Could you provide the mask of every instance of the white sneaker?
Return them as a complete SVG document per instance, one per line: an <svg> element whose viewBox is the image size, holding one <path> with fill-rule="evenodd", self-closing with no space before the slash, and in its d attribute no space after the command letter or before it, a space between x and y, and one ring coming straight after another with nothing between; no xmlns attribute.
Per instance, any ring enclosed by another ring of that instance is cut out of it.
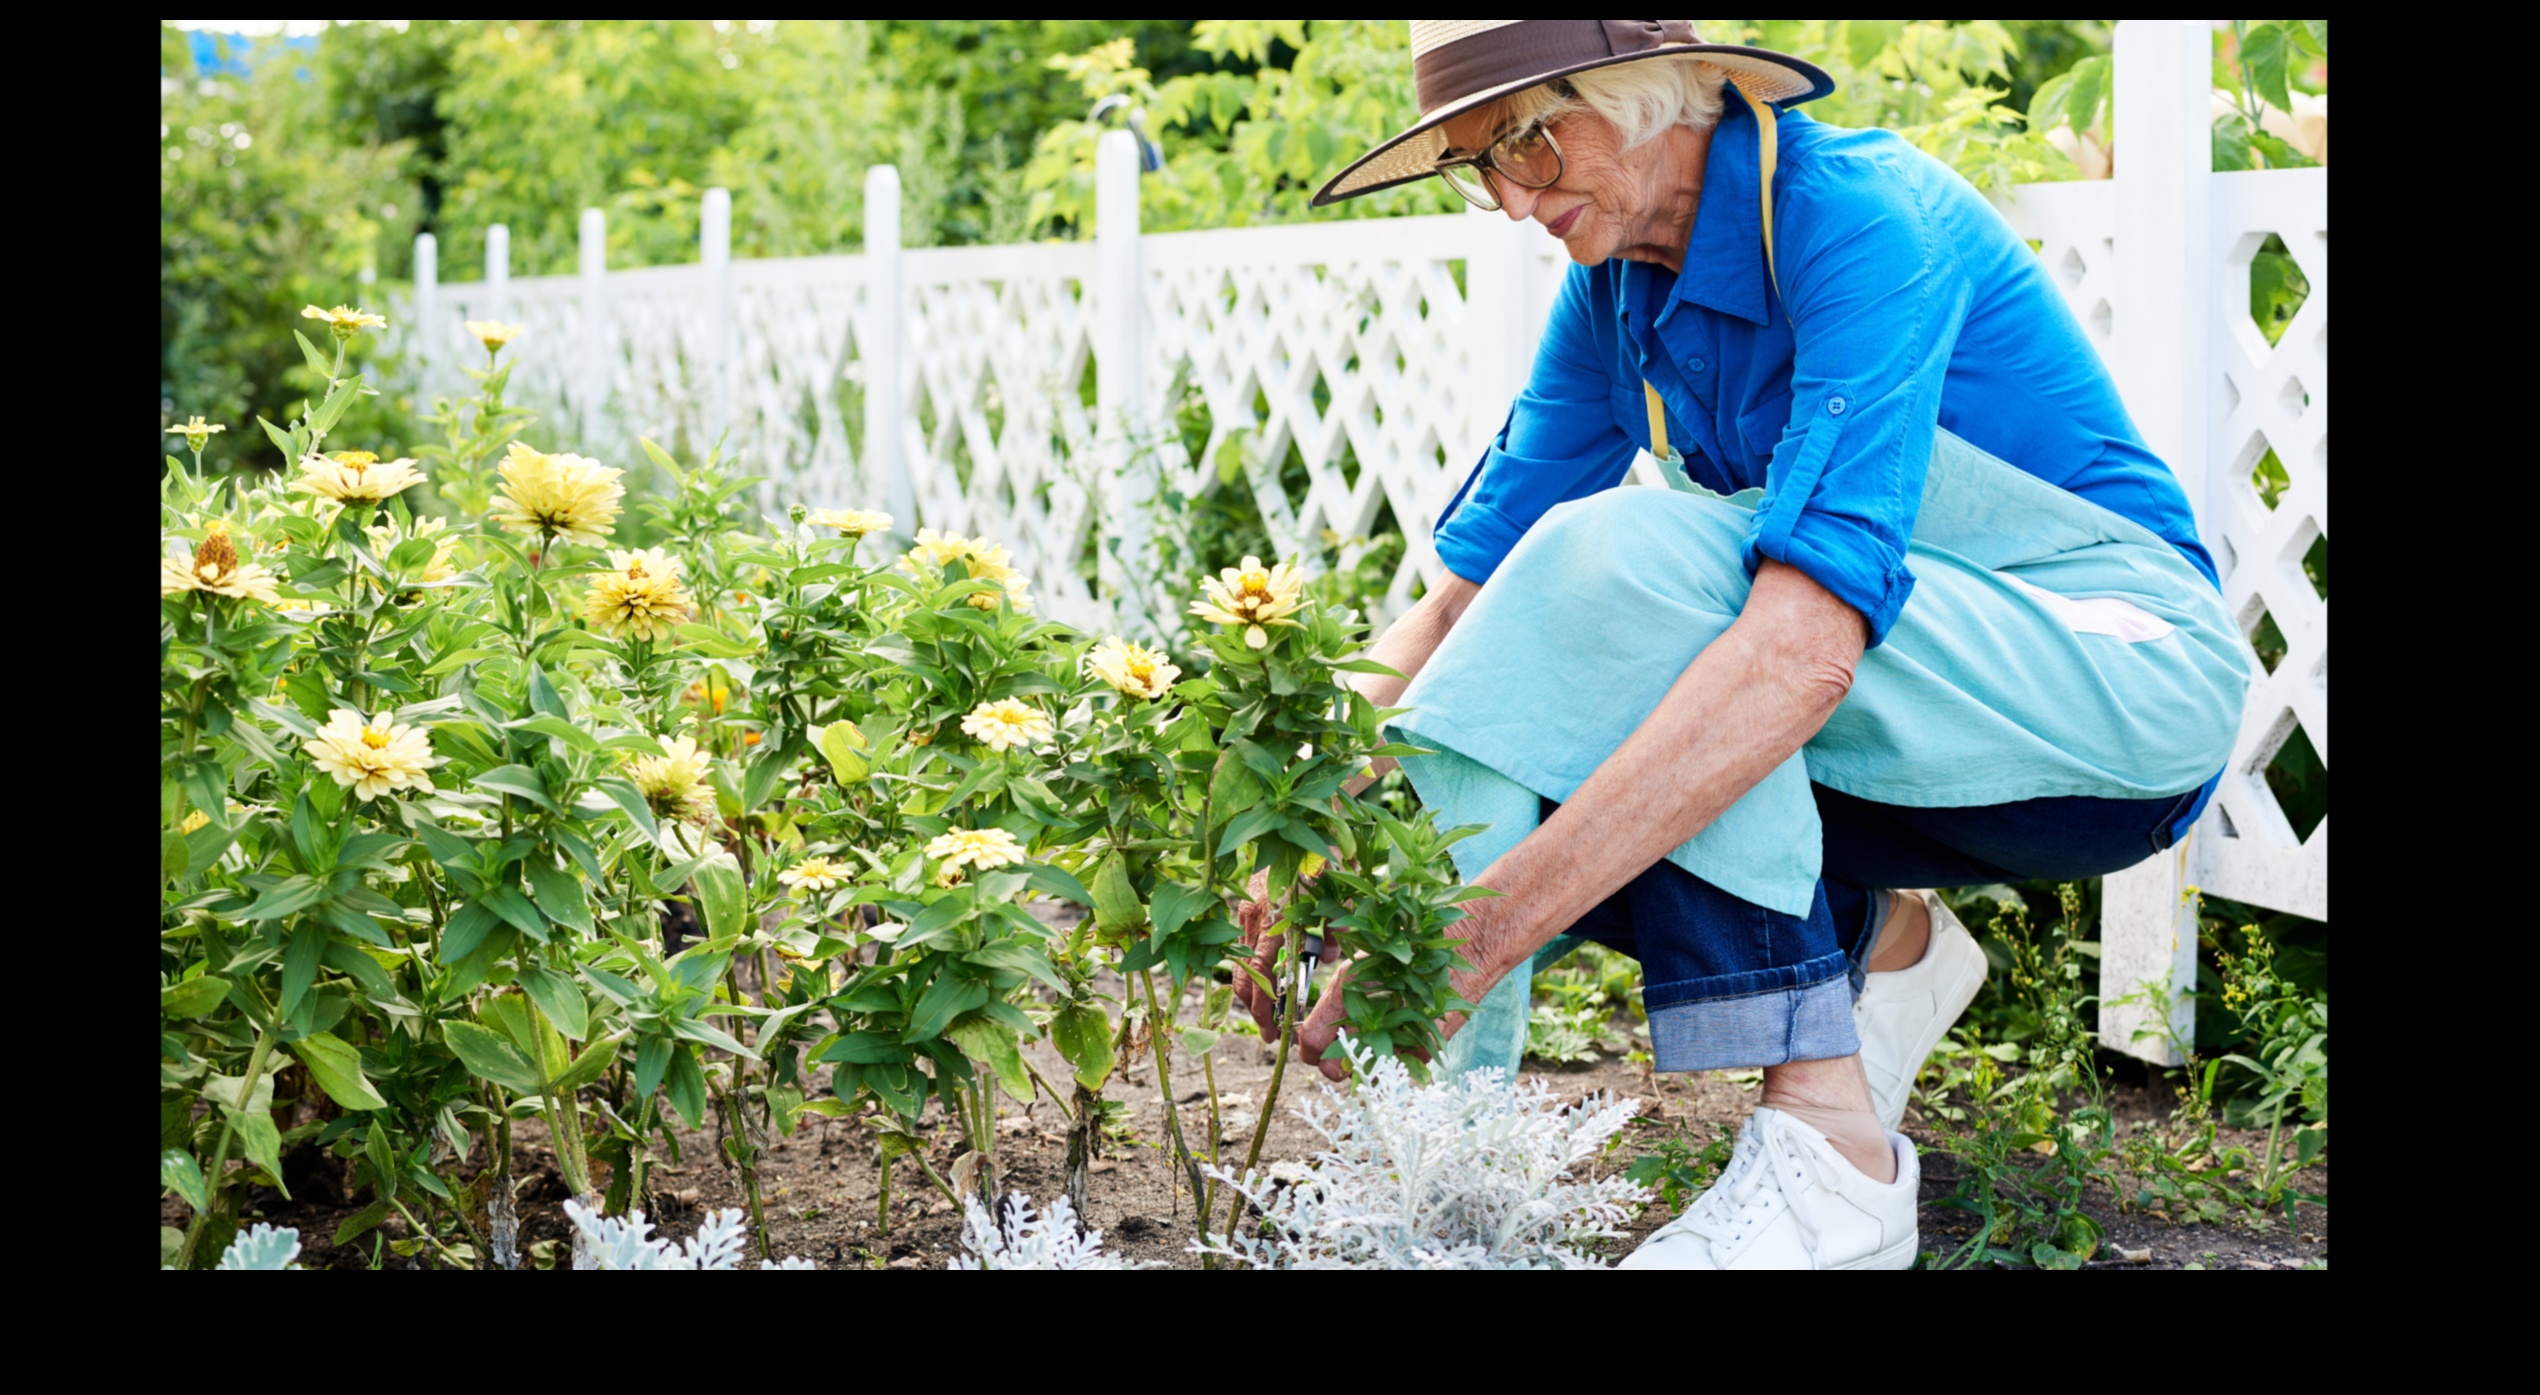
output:
<svg viewBox="0 0 2540 1395"><path fill-rule="evenodd" d="M1929 913L1930 939L1922 959L1906 969L1867 974L1865 988L1853 1007L1862 1060L1881 1125L1891 1131L1899 1129L1918 1070L1984 984L1989 969L1981 946L1935 894L1927 892L1898 892L1922 897Z"/></svg>
<svg viewBox="0 0 2540 1395"><path fill-rule="evenodd" d="M1624 1269L1763 1270L1908 1269L1916 1258L1919 1167L1914 1147L1902 1134L1889 1133L1898 1171L1893 1183L1874 1182L1841 1156L1821 1133L1782 1111L1759 1106L1741 1130L1733 1155L1721 1178L1674 1221L1658 1229L1617 1267Z"/></svg>

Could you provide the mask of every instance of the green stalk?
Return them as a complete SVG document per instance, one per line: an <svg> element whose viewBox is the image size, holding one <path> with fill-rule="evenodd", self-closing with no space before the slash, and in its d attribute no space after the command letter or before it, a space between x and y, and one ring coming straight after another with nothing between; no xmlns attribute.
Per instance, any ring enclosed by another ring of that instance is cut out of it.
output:
<svg viewBox="0 0 2540 1395"><path fill-rule="evenodd" d="M880 1161L877 1212L878 1233L885 1238L889 1235L889 1214L891 1177L894 1158L888 1151L884 1151Z"/></svg>
<svg viewBox="0 0 2540 1395"><path fill-rule="evenodd" d="M1270 1126L1287 1062L1294 1045L1298 1000L1303 994L1300 957L1292 955L1288 971L1290 984L1282 1017L1280 1047L1242 1171L1248 1175L1257 1164ZM1227 1233L1231 1236L1238 1222L1244 1197L1238 1190L1231 1200L1226 1222Z"/></svg>
<svg viewBox="0 0 2540 1395"><path fill-rule="evenodd" d="M1159 1087L1172 1145L1182 1159L1196 1207L1205 1196L1204 1180L1180 1126L1169 1075L1169 1055L1172 1045L1171 1018L1163 1012L1151 969L1140 970L1150 1011L1151 1043L1157 1068ZM1200 1239L1206 1239L1207 1216L1204 1212L1198 1216Z"/></svg>
<svg viewBox="0 0 2540 1395"><path fill-rule="evenodd" d="M188 1228L177 1267L181 1270L190 1269L199 1241L211 1214L220 1205L220 1193L234 1128L224 1112L222 1127L218 1135L211 1167L208 1172L206 1205L196 1213ZM263 1076L263 1068L278 1035L279 1015L275 1013L261 1029L253 1048L235 1107L242 1111L249 1107L255 1083Z"/></svg>

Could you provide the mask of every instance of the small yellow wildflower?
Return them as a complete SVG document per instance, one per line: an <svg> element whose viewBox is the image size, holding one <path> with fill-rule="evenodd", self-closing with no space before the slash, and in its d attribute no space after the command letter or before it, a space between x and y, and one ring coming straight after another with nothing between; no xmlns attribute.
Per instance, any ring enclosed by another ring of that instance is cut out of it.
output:
<svg viewBox="0 0 2540 1395"><path fill-rule="evenodd" d="M575 454L543 454L519 442L512 442L499 472L502 478L501 495L506 511L497 514L497 519L515 530L550 534L567 541L600 544L612 529L624 495L620 470Z"/></svg>
<svg viewBox="0 0 2540 1395"><path fill-rule="evenodd" d="M927 856L940 862L942 871L955 871L965 866L984 871L1026 861L1026 852L1011 834L1002 829L990 828L979 830L953 829L929 842L925 850Z"/></svg>
<svg viewBox="0 0 2540 1395"><path fill-rule="evenodd" d="M395 528L384 524L367 526L364 530L376 553L384 560L402 541L437 537L434 554L427 563L421 579L429 584L445 581L455 574L453 566L458 539L456 535L445 533L446 519L439 517L415 518L411 531L402 539Z"/></svg>
<svg viewBox="0 0 2540 1395"><path fill-rule="evenodd" d="M820 893L832 889L841 884L847 875L844 870L827 857L810 857L779 873L778 881L798 892Z"/></svg>
<svg viewBox="0 0 2540 1395"><path fill-rule="evenodd" d="M381 462L374 452L344 451L321 455L313 454L301 462L302 475L292 483L291 488L341 502L377 502L424 482L410 458Z"/></svg>
<svg viewBox="0 0 2540 1395"><path fill-rule="evenodd" d="M226 521L213 519L191 559L162 555L161 596L166 597L193 591L253 600L269 606L280 605L274 574L259 563L240 561Z"/></svg>
<svg viewBox="0 0 2540 1395"><path fill-rule="evenodd" d="M894 523L893 515L871 510L817 510L809 514L807 520L812 526L832 528L847 536L860 538L871 533L887 531Z"/></svg>
<svg viewBox="0 0 2540 1395"><path fill-rule="evenodd" d="M180 823L179 830L180 834L190 834L208 825L210 819L207 812L199 808L190 812Z"/></svg>
<svg viewBox="0 0 2540 1395"><path fill-rule="evenodd" d="M489 353L496 352L520 335L525 327L519 324L506 324L497 320L468 320L463 323L467 332L476 337Z"/></svg>
<svg viewBox="0 0 2540 1395"><path fill-rule="evenodd" d="M1089 651L1082 661L1084 671L1099 678L1124 695L1151 700L1162 698L1172 686L1181 671L1164 653L1147 649L1139 644L1115 636L1106 638Z"/></svg>
<svg viewBox="0 0 2540 1395"><path fill-rule="evenodd" d="M430 793L435 788L427 771L444 761L432 755L428 732L419 727L400 725L384 715L374 722L349 709L332 709L328 720L303 746L320 770L334 777L339 784L351 787L365 802L403 787Z"/></svg>
<svg viewBox="0 0 2540 1395"><path fill-rule="evenodd" d="M690 615L689 597L681 580L681 562L657 548L638 551L610 550L613 570L594 579L583 601L582 615L595 629L614 639L630 637L646 642L669 638L673 626Z"/></svg>
<svg viewBox="0 0 2540 1395"><path fill-rule="evenodd" d="M348 341L364 330L386 327L387 322L384 317L356 308L341 306L325 309L315 305L307 305L302 312L303 318L324 321L337 341Z"/></svg>
<svg viewBox="0 0 2540 1395"><path fill-rule="evenodd" d="M1015 699L1005 699L983 704L962 719L962 731L1000 753L1017 746L1037 746L1049 742L1054 737L1054 726L1050 718L1034 707Z"/></svg>
<svg viewBox="0 0 2540 1395"><path fill-rule="evenodd" d="M1266 569L1257 557L1245 556L1241 567L1224 569L1219 578L1203 578L1204 598L1192 603L1190 613L1221 625L1244 627L1247 647L1263 649L1268 643L1267 626L1295 627L1298 622L1289 618L1302 607L1303 576L1284 561Z"/></svg>
<svg viewBox="0 0 2540 1395"><path fill-rule="evenodd" d="M714 813L714 794L708 779L710 758L699 751L693 738L682 736L663 742L663 756L638 756L627 763L626 774L658 815L694 821L705 819Z"/></svg>
<svg viewBox="0 0 2540 1395"><path fill-rule="evenodd" d="M986 542L921 528L915 546L901 559L900 568L924 583L939 583L944 569L958 560L970 578L998 582L1016 613L1032 613L1028 578L1010 565L1007 549ZM996 592L978 592L967 597L973 607L984 610L997 609Z"/></svg>
<svg viewBox="0 0 2540 1395"><path fill-rule="evenodd" d="M207 422L201 415L194 415L184 424L168 428L166 434L183 436L190 450L199 454L206 446L211 435L223 433L226 429L225 425Z"/></svg>

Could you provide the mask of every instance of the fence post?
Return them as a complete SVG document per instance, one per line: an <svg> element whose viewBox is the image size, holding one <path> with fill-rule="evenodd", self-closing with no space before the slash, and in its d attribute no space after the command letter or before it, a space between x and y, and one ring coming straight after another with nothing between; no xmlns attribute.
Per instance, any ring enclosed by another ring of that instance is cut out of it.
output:
<svg viewBox="0 0 2540 1395"><path fill-rule="evenodd" d="M2201 532L2211 536L2206 504L2210 325L2215 309L2212 285L2210 99L2212 51L2211 27L2202 21L2121 21L2115 37L2116 285L2111 346L2115 372L2129 411L2153 451L2172 466L2194 509ZM2101 1044L2162 1064L2179 1063L2172 1041L2192 1042L2197 945L2195 835L2166 854L2104 879L2102 897ZM2152 985L2164 986L2172 1006L2166 1025L2148 1002L2120 1002Z"/></svg>
<svg viewBox="0 0 2540 1395"><path fill-rule="evenodd" d="M730 196L727 188L707 188L701 209L700 264L706 281L708 308L705 343L701 346L706 365L705 398L708 410L703 440L689 443L692 451L703 452L734 429L733 385L737 374L730 246Z"/></svg>
<svg viewBox="0 0 2540 1395"><path fill-rule="evenodd" d="M435 348L434 338L438 324L437 239L431 232L416 234L414 243L413 266L414 299L411 338L416 380L421 386L419 397L427 402L430 398L432 381L431 367Z"/></svg>
<svg viewBox="0 0 2540 1395"><path fill-rule="evenodd" d="M609 388L609 359L614 350L605 286L605 213L597 207L581 210L579 229L579 269L583 316L578 390L580 427L584 450L596 449L603 424L603 411Z"/></svg>
<svg viewBox="0 0 2540 1395"><path fill-rule="evenodd" d="M1097 429L1106 467L1098 521L1098 578L1124 627L1147 618L1151 605L1139 579L1155 576L1148 512L1155 494L1153 452L1139 449L1139 438L1147 426L1144 399L1146 385L1144 288L1140 250L1140 152L1133 133L1116 129L1100 137L1096 167L1096 249L1094 353L1097 378Z"/></svg>
<svg viewBox="0 0 2540 1395"><path fill-rule="evenodd" d="M507 224L496 223L488 227L485 248L485 279L487 290L487 302L484 313L490 318L501 319L508 313L509 241Z"/></svg>
<svg viewBox="0 0 2540 1395"><path fill-rule="evenodd" d="M1407 544L1417 550L1422 575L1434 584L1442 573L1432 548L1436 517L1474 466L1529 376L1536 339L1529 309L1529 279L1533 226L1509 220L1504 213L1467 209L1475 234L1466 272L1465 332L1473 381L1463 439L1441 442L1448 455L1419 510L1418 522L1396 515L1405 528Z"/></svg>
<svg viewBox="0 0 2540 1395"><path fill-rule="evenodd" d="M896 167L885 164L869 168L865 182L864 241L867 276L866 318L859 348L865 388L862 474L867 488L879 486L894 522L893 537L901 546L914 537L920 522L911 472L901 438L906 418L903 371L905 286L901 242L901 187Z"/></svg>

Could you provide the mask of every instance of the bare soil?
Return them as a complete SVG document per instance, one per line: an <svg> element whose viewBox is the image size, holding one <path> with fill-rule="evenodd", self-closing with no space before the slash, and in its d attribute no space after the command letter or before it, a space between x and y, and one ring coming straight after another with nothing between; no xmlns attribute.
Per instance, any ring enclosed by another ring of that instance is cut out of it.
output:
<svg viewBox="0 0 2540 1395"><path fill-rule="evenodd" d="M877 1170L870 1132L858 1121L806 1116L792 1137L771 1137L760 1177L773 1252L811 1259L823 1268L942 1269L959 1250L961 1215L907 1158L896 1165L887 1234L877 1210ZM1105 1094L1128 1105L1129 1141L1114 1146L1092 1166L1090 1220L1113 1252L1174 1267L1198 1267L1187 1248L1194 1233L1194 1203L1163 1150L1167 1131L1152 1057L1113 1079ZM2182 1225L2120 1207L2103 1188L2085 1206L2108 1236L2089 1268L2297 1269L2326 1263L2327 1212L2305 1205L2294 1222ZM1668 1133L1699 1147L1752 1110L1752 1072L1660 1076L1611 1056L1595 1064L1537 1070L1571 1099L1603 1092L1642 1100L1641 1115L1601 1167L1621 1168ZM309 1268L367 1269L373 1262L373 1239L332 1246L334 1227L358 1207L340 1193L341 1178L322 1159L292 1178L294 1199L259 1192L248 1217L300 1228ZM651 1218L673 1238L691 1233L706 1210L745 1205L739 1175L722 1164L709 1130L682 1135L679 1161L663 1160L653 1171ZM998 1189L1046 1200L1063 1194L1066 1119L1045 1099L1027 1108L1002 1098L995 1164ZM515 1127L523 1246L543 1246L560 1263L569 1250L561 1207L566 1196L541 1127L534 1120ZM1258 1038L1228 1035L1211 1052L1221 1105L1229 1116L1222 1156L1239 1165L1272 1068ZM1934 1147L1925 1122L1909 1114L1906 1131L1924 1145L1922 1231L1925 1250L1945 1249L1967 1232L1967 1212L1943 1205L1958 1178L1957 1162ZM1297 1108L1318 1095L1319 1074L1292 1063L1265 1144L1262 1162L1310 1158L1321 1143ZM2164 1082L2122 1067L2110 1100L2123 1128L2164 1119L2172 1105ZM1184 1130L1204 1153L1208 1106L1201 1061L1178 1048L1168 1064ZM949 1176L958 1133L929 1108L934 1170ZM1606 1253L1618 1257L1673 1214L1654 1202ZM1030 1056L1045 1079L1065 1080L1066 1070L1044 1042ZM2327 1193L2325 1162L2302 1175L2302 1190ZM163 1224L183 1225L181 1206L163 1202ZM2232 1142L2264 1142L2227 1130ZM1181 1018L1192 1020L1196 993Z"/></svg>

